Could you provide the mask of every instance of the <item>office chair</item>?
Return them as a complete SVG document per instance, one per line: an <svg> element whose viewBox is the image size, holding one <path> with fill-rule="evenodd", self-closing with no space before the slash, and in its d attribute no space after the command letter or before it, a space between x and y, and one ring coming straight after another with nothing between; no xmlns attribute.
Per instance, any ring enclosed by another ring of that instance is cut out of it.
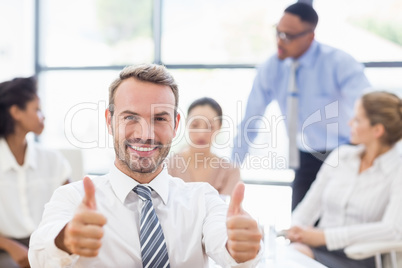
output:
<svg viewBox="0 0 402 268"><path fill-rule="evenodd" d="M356 259L363 259L371 257L375 257L376 268L387 268L391 267L393 268L402 267L402 241L385 241L381 242L373 242L356 244L345 248L345 253L349 258Z"/></svg>
<svg viewBox="0 0 402 268"><path fill-rule="evenodd" d="M75 181L82 180L85 174L84 170L83 159L82 151L80 149L74 148L65 148L57 150L64 156L71 166L72 172L71 180L74 182Z"/></svg>

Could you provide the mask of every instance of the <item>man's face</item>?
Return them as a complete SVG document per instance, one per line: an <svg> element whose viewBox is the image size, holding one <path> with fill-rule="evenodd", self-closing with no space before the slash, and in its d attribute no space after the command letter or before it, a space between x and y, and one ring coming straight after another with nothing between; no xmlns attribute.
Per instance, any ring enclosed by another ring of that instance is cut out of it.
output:
<svg viewBox="0 0 402 268"><path fill-rule="evenodd" d="M175 98L170 86L159 85L148 82L139 81L133 78L130 78L125 80L120 84L115 93L113 118L109 110L106 111L106 116L109 132L114 138L114 145L116 156L116 166L122 170L131 173L150 173L159 172L162 168L162 164L169 152L172 140L175 137L180 116L175 117L174 112Z"/></svg>
<svg viewBox="0 0 402 268"><path fill-rule="evenodd" d="M277 26L277 38L278 58L282 60L289 57L293 58L297 58L301 56L309 47L314 38L313 26L308 23L301 21L299 17L295 15L289 13L285 13L282 17ZM281 39L279 35L291 37L288 39Z"/></svg>

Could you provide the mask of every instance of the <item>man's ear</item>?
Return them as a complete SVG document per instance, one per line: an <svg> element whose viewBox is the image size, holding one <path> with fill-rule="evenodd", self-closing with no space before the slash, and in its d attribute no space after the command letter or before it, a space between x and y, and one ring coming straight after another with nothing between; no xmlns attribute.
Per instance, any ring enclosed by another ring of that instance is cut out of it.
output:
<svg viewBox="0 0 402 268"><path fill-rule="evenodd" d="M108 129L108 133L111 135L113 135L113 131L112 124L113 119L112 119L113 117L108 107L105 111L105 116L106 122Z"/></svg>
<svg viewBox="0 0 402 268"><path fill-rule="evenodd" d="M174 138L176 135L178 127L181 117L180 113L177 113L177 115L175 119L174 134Z"/></svg>
<svg viewBox="0 0 402 268"><path fill-rule="evenodd" d="M314 40L315 36L315 32L311 32L309 35L309 41L311 44Z"/></svg>

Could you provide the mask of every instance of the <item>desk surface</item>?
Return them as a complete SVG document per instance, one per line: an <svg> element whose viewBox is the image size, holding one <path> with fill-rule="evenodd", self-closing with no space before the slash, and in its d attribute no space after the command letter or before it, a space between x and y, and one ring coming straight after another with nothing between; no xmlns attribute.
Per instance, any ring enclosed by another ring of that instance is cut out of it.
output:
<svg viewBox="0 0 402 268"><path fill-rule="evenodd" d="M273 268L324 268L327 267L310 258L290 247L285 245L277 244L276 247L276 252L275 256L269 256L269 254L264 254L265 256L258 268L268 267Z"/></svg>
<svg viewBox="0 0 402 268"><path fill-rule="evenodd" d="M257 268L266 268L264 267L271 268L325 268L327 267L310 258L306 256L292 248L286 245L280 243L276 243L275 257L271 256L266 252L264 252L264 257L258 265ZM209 268L217 268L221 266L216 265L212 259L210 259L209 264Z"/></svg>

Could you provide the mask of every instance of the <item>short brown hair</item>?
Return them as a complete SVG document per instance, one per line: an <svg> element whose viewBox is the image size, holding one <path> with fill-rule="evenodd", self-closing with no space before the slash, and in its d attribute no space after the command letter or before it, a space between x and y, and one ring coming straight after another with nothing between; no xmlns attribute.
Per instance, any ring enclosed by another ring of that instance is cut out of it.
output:
<svg viewBox="0 0 402 268"><path fill-rule="evenodd" d="M171 88L175 98L175 117L177 114L178 103L179 101L178 86L175 81L173 77L164 66L155 64L141 64L143 65L129 66L125 67L120 73L118 78L113 81L109 88L109 109L113 116L113 108L115 93L119 85L125 80L129 78L134 78L140 81L155 83L156 84L169 86Z"/></svg>
<svg viewBox="0 0 402 268"><path fill-rule="evenodd" d="M369 120L371 125L382 124L385 129L385 133L382 138L382 141L386 144L392 146L402 138L402 103L400 98L396 95L388 92L382 91L368 93L362 96L362 105Z"/></svg>

